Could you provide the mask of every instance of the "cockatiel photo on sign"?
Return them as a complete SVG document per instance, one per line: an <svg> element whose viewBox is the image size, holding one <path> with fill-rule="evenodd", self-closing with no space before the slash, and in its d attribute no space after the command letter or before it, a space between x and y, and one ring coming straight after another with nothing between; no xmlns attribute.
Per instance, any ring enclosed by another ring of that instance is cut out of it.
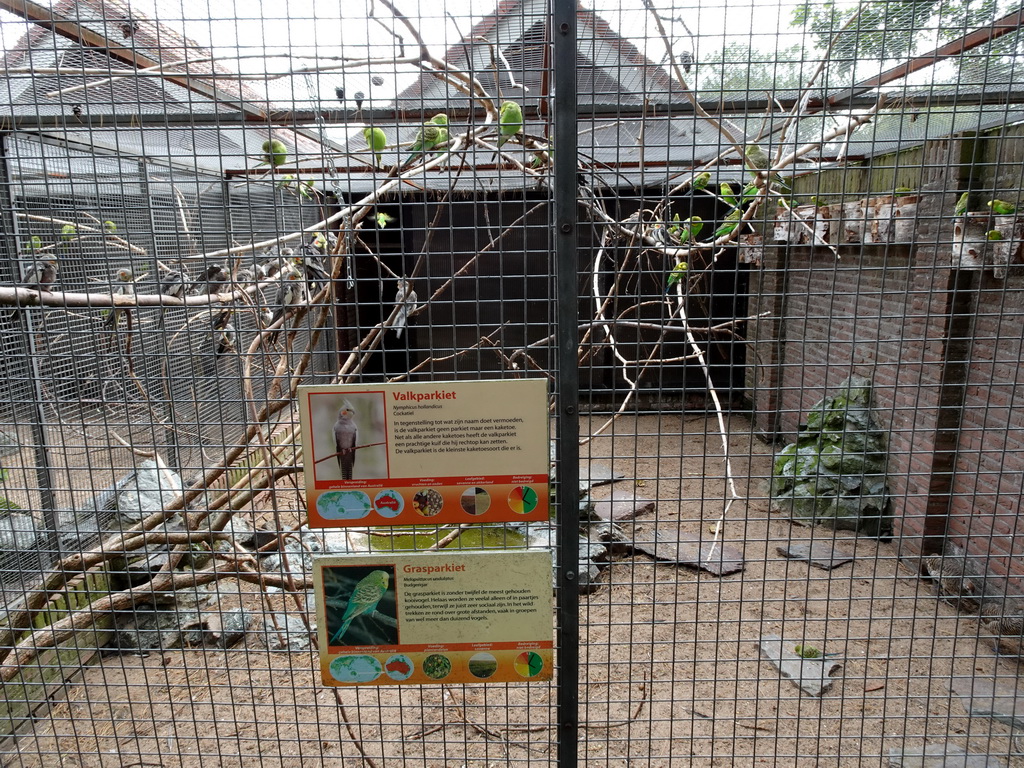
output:
<svg viewBox="0 0 1024 768"><path fill-rule="evenodd" d="M334 427L335 448L338 454L337 459L342 478L350 481L353 477L353 472L356 455L357 437L358 430L354 420L355 411L350 401L344 400L339 410Z"/></svg>

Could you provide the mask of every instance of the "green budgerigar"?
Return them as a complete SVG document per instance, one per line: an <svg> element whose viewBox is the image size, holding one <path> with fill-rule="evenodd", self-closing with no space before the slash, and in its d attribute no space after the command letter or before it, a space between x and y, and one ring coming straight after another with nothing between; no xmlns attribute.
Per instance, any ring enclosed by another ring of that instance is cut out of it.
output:
<svg viewBox="0 0 1024 768"><path fill-rule="evenodd" d="M389 574L382 570L374 570L357 583L348 601L342 620L341 626L330 639L329 644L334 645L338 644L348 630L353 620L359 616L372 614L388 589L389 581Z"/></svg>
<svg viewBox="0 0 1024 768"><path fill-rule="evenodd" d="M728 214L721 225L715 230L714 235L715 240L730 234L736 229L741 218L742 214L741 209L735 208Z"/></svg>
<svg viewBox="0 0 1024 768"><path fill-rule="evenodd" d="M685 276L688 269L688 264L685 262L679 262L673 267L668 276L665 294L669 293L676 284Z"/></svg>
<svg viewBox="0 0 1024 768"><path fill-rule="evenodd" d="M734 192L730 185L726 182L721 182L719 185L719 195L725 202L732 206L737 206L737 201Z"/></svg>
<svg viewBox="0 0 1024 768"><path fill-rule="evenodd" d="M987 202L988 206L995 215L1008 215L1013 214L1017 211L1014 205L1006 201L998 199L994 199Z"/></svg>
<svg viewBox="0 0 1024 768"><path fill-rule="evenodd" d="M703 227L703 220L698 216L692 216L680 222L678 236L681 242L686 242L692 239L696 239Z"/></svg>
<svg viewBox="0 0 1024 768"><path fill-rule="evenodd" d="M439 113L421 127L414 139L411 149L411 153L399 167L404 167L414 160L419 153L428 151L440 144L446 143L449 139L447 114Z"/></svg>
<svg viewBox="0 0 1024 768"><path fill-rule="evenodd" d="M373 153L375 164L379 168L382 163L382 153L387 145L387 138L382 128L367 126L363 131L363 135L369 150Z"/></svg>
<svg viewBox="0 0 1024 768"><path fill-rule="evenodd" d="M705 189L710 181L712 175L708 172L703 172L692 178L691 185L692 190L697 191Z"/></svg>
<svg viewBox="0 0 1024 768"><path fill-rule="evenodd" d="M747 144L744 153L746 159L751 166L758 170L763 170L768 168L770 164L770 159L766 152L758 145L754 144Z"/></svg>
<svg viewBox="0 0 1024 768"><path fill-rule="evenodd" d="M834 656L837 654L825 654L819 649L813 646L805 644L798 644L794 646L793 651L802 658L807 659L819 659Z"/></svg>
<svg viewBox="0 0 1024 768"><path fill-rule="evenodd" d="M521 106L517 103L513 101L504 101L499 110L499 136L497 144L500 147L510 138L523 131L523 114Z"/></svg>
<svg viewBox="0 0 1024 768"><path fill-rule="evenodd" d="M966 214L968 207L968 201L970 193L965 191L959 198L956 203L954 209L954 216L959 217Z"/></svg>
<svg viewBox="0 0 1024 768"><path fill-rule="evenodd" d="M261 163L275 167L283 165L287 162L288 154L286 145L281 141L277 139L269 139L264 141L261 147L262 152Z"/></svg>

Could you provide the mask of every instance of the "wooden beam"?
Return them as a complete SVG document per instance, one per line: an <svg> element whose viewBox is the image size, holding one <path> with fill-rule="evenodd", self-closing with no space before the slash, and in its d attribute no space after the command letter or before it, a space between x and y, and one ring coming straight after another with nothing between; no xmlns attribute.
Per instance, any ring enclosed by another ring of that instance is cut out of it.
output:
<svg viewBox="0 0 1024 768"><path fill-rule="evenodd" d="M89 48L101 51L113 59L138 69L160 66L164 63L151 58L134 49L118 44L106 36L84 27L81 23L30 0L0 0L0 10L8 11L53 32ZM266 112L232 96L226 95L213 84L194 76L163 75L164 79L221 104L235 108L253 118L266 119Z"/></svg>

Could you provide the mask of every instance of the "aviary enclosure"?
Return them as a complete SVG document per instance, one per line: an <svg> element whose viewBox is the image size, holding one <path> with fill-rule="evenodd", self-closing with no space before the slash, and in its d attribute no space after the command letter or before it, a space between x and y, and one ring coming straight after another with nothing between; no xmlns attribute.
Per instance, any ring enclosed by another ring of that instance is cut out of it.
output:
<svg viewBox="0 0 1024 768"><path fill-rule="evenodd" d="M188 0L0 0L0 350L0 726L2 762L14 766L342 765L347 766L1024 765L1017 683L1024 621L1021 502L1024 479L1024 285L1022 12L1015 4L878 0L851 3L505 0L488 7L465 0L214 4ZM551 514L546 522L321 528L308 524L297 392L300 385L506 380L543 379L549 395ZM550 681L454 683L435 659L435 685L324 685L318 668L312 568L321 556L434 551L552 552L554 675Z"/></svg>

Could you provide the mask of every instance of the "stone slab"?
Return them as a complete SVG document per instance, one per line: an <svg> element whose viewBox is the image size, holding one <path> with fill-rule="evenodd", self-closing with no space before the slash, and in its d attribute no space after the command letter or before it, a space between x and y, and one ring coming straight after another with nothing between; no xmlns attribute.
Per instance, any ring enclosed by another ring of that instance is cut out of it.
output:
<svg viewBox="0 0 1024 768"><path fill-rule="evenodd" d="M962 749L953 745L944 744L929 744L922 747L901 749L895 748L889 750L888 759L890 768L989 768L1004 767L1005 763L983 755L965 753Z"/></svg>
<svg viewBox="0 0 1024 768"><path fill-rule="evenodd" d="M592 502L593 513L602 520L613 521L622 521L632 519L642 514L653 513L657 507L654 499L638 496L627 489L612 489L609 497L604 499L597 499Z"/></svg>
<svg viewBox="0 0 1024 768"><path fill-rule="evenodd" d="M772 665L785 677L789 679L803 691L811 696L820 696L836 681L830 675L840 664L828 658L816 659L806 659L796 654L792 649L803 641L785 641L775 634L765 634L760 641L760 650Z"/></svg>
<svg viewBox="0 0 1024 768"><path fill-rule="evenodd" d="M681 532L652 528L637 532L633 545L635 550L642 552L660 560L702 569L719 577L742 571L745 566L742 551L720 541L714 542Z"/></svg>
<svg viewBox="0 0 1024 768"><path fill-rule="evenodd" d="M991 678L979 677L955 677L950 684L950 690L957 695L968 714L973 717L988 717L1017 729L1024 729L1024 694L1008 684L1000 683Z"/></svg>
<svg viewBox="0 0 1024 768"><path fill-rule="evenodd" d="M831 545L823 541L812 540L808 542L791 542L784 546L780 545L776 547L777 553L784 557L797 560L807 561L812 565L825 570L830 570L853 561L853 557L836 552Z"/></svg>

